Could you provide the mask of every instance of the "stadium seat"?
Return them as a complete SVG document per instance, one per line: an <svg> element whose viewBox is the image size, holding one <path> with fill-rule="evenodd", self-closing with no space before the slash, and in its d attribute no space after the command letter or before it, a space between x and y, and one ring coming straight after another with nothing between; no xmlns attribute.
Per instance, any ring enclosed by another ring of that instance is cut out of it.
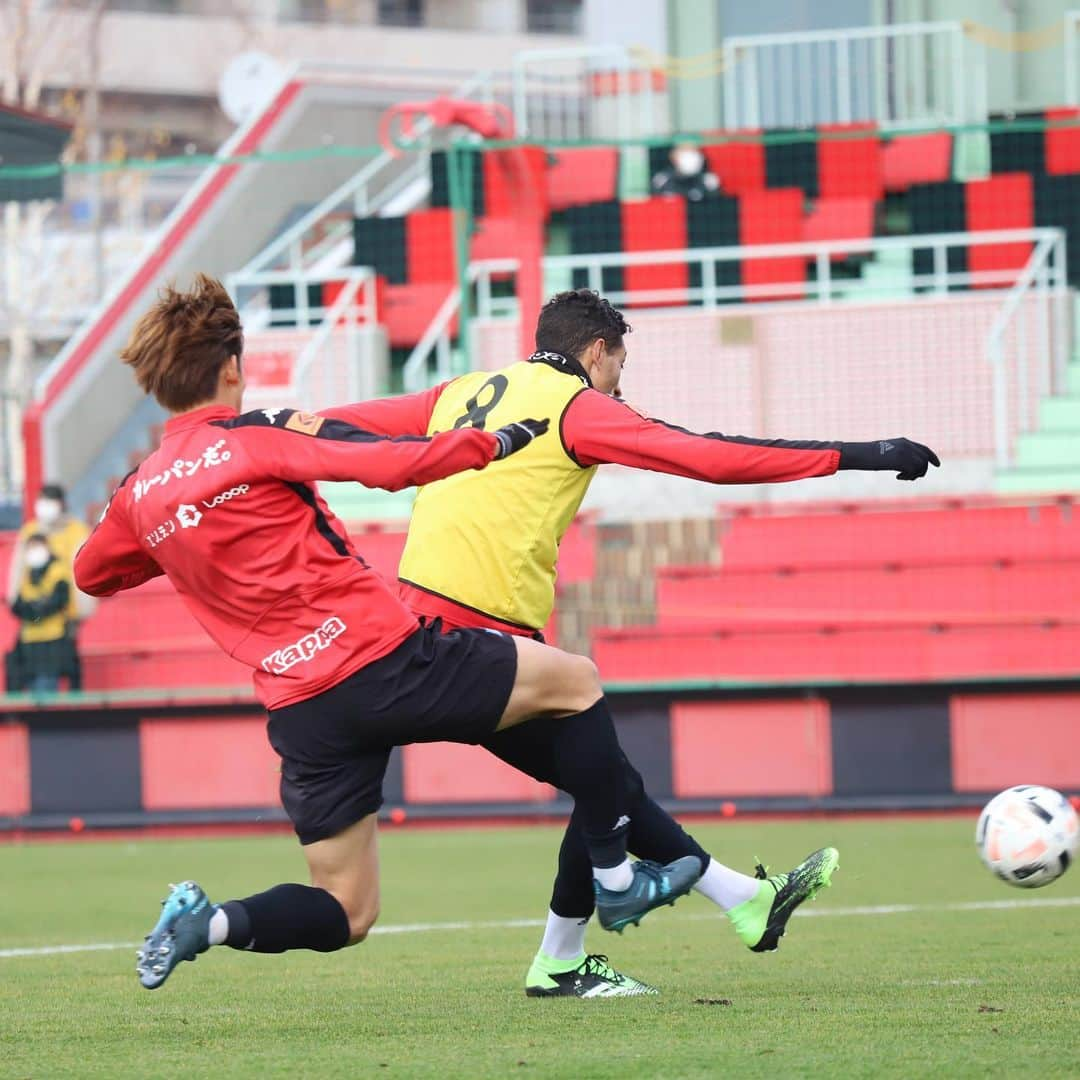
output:
<svg viewBox="0 0 1080 1080"><path fill-rule="evenodd" d="M594 631L593 656L605 681L668 682L685 679L756 680L779 684L823 680L866 682L928 682L1013 675L1038 676L1075 676L1080 654L1080 626L1001 619L983 625L935 623L870 627L834 622L817 627L731 628L720 625L679 629L652 627Z"/></svg>
<svg viewBox="0 0 1080 1080"><path fill-rule="evenodd" d="M1007 115L991 114L990 121L999 128L990 132L990 152L992 174L1019 172L1038 173L1044 171L1046 156L1046 134L1043 128L1044 114L1041 110L1019 112ZM1011 126L1017 122L1021 122L1015 127Z"/></svg>
<svg viewBox="0 0 1080 1080"><path fill-rule="evenodd" d="M1045 115L1049 125L1045 133L1045 172L1051 175L1073 174L1080 173L1080 109L1074 107L1048 108ZM1054 127L1055 122L1062 126Z"/></svg>
<svg viewBox="0 0 1080 1080"><path fill-rule="evenodd" d="M797 187L778 190L766 190L746 193L739 198L739 241L746 245L797 242L802 239L803 193ZM797 282L805 277L804 259L800 256L760 259L745 259L741 268L743 285L762 285ZM771 295L767 299L798 297L804 294L802 287L798 285L791 289Z"/></svg>
<svg viewBox="0 0 1080 1080"><path fill-rule="evenodd" d="M745 192L763 189L766 183L765 147L760 139L760 129L731 132L731 141L701 147L710 170L718 177L722 191L729 195L739 195Z"/></svg>
<svg viewBox="0 0 1080 1080"><path fill-rule="evenodd" d="M875 202L883 197L882 153L881 142L876 126L872 124L834 124L819 126L817 148L818 194L823 198L864 198Z"/></svg>
<svg viewBox="0 0 1080 1080"><path fill-rule="evenodd" d="M998 561L1029 561L1080 558L1080 517L1067 506L1048 505L1036 507L1014 506L975 509L906 511L740 518L734 521L721 540L724 567L787 568L941 564L974 564Z"/></svg>
<svg viewBox="0 0 1080 1080"><path fill-rule="evenodd" d="M809 214L803 220L803 239L809 242L872 237L874 229L874 201L866 197L824 197L817 200ZM833 261L841 261L856 252L838 252L832 256Z"/></svg>
<svg viewBox="0 0 1080 1080"><path fill-rule="evenodd" d="M425 284L451 282L455 280L455 263L453 221L453 211L444 207L412 212L404 218L407 278L410 284Z"/></svg>
<svg viewBox="0 0 1080 1080"><path fill-rule="evenodd" d="M546 175L547 202L551 211L561 211L573 206L610 200L616 198L618 178L618 150L612 147L584 147L560 149L552 152Z"/></svg>
<svg viewBox="0 0 1080 1080"><path fill-rule="evenodd" d="M946 181L951 178L952 136L948 131L915 135L896 135L883 145L882 152L882 176L884 189L888 192L904 192L913 185Z"/></svg>
<svg viewBox="0 0 1080 1080"><path fill-rule="evenodd" d="M965 184L950 181L937 183L915 184L909 189L908 200L912 234L960 232L966 231ZM925 287L935 271L933 251L924 248L915 250L913 256L913 270L918 277L926 279L921 283ZM952 246L947 249L947 271L953 274L964 273L968 268L968 252L964 246Z"/></svg>
<svg viewBox="0 0 1080 1080"><path fill-rule="evenodd" d="M622 202L622 234L623 250L628 252L685 249L687 245L686 201L680 197L661 196L642 200ZM625 289L635 291L658 290L684 290L688 283L688 268L686 263L651 265L628 265L624 271ZM677 294L673 298L646 301L647 306L686 305L685 293Z"/></svg>
<svg viewBox="0 0 1080 1080"><path fill-rule="evenodd" d="M540 216L546 219L548 213L547 182L548 161L546 151L540 147L530 146L511 150L487 151L481 156L484 188L484 214L496 218L521 214L527 206L540 211ZM527 191L521 188L525 184L529 185Z"/></svg>
<svg viewBox="0 0 1080 1080"><path fill-rule="evenodd" d="M966 225L970 231L983 231L1032 228L1034 221L1034 202L1032 178L1029 173L1013 173L993 176L984 180L968 182L965 187ZM973 245L968 250L968 268L972 273L1022 269L1030 256L1032 246L1030 242L1001 244ZM982 283L987 287L1002 287L1001 281Z"/></svg>
<svg viewBox="0 0 1080 1080"><path fill-rule="evenodd" d="M765 165L766 187L771 188L799 188L807 197L816 197L819 193L818 161L817 140L812 132L795 129L788 130L776 129L769 133L774 137L765 144Z"/></svg>
<svg viewBox="0 0 1080 1080"><path fill-rule="evenodd" d="M1080 611L1080 557L1071 561L999 562L966 565L850 566L842 569L810 568L794 570L743 570L713 567L661 567L656 574L657 625L678 626L702 617L747 617L764 614L779 620L813 614L823 618L845 613L863 613L885 618L897 614L947 618L951 615L995 614L1064 617Z"/></svg>

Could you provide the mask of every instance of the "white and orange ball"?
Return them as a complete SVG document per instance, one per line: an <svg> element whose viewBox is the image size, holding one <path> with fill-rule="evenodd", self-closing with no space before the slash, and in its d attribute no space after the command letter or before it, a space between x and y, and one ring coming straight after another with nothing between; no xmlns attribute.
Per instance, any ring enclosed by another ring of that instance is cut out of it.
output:
<svg viewBox="0 0 1080 1080"><path fill-rule="evenodd" d="M1043 887L1058 879L1075 860L1080 849L1080 820L1069 799L1053 789L1035 785L1020 785L998 793L983 809L976 828L976 842L982 862L996 875L1009 884L1025 888Z"/></svg>

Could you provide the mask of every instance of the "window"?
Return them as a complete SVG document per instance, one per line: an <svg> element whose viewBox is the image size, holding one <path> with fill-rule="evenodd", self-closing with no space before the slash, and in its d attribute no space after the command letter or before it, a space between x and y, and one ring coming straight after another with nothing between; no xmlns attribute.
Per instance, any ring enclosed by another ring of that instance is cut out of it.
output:
<svg viewBox="0 0 1080 1080"><path fill-rule="evenodd" d="M578 35L582 32L582 0L526 0L526 27L529 32Z"/></svg>
<svg viewBox="0 0 1080 1080"><path fill-rule="evenodd" d="M419 27L425 24L423 0L378 0L377 11L377 20L379 25L398 27Z"/></svg>

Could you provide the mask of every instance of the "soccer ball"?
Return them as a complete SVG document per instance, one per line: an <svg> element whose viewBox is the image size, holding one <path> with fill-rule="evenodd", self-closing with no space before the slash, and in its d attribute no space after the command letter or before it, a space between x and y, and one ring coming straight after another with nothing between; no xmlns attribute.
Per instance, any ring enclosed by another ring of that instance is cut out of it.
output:
<svg viewBox="0 0 1080 1080"><path fill-rule="evenodd" d="M1080 821L1068 799L1054 789L1032 785L1021 785L1006 790L995 796L983 809L976 828L976 842L982 861L991 871L1008 884L1025 888L1038 888L1049 884L1061 876L1076 857L1080 846Z"/></svg>

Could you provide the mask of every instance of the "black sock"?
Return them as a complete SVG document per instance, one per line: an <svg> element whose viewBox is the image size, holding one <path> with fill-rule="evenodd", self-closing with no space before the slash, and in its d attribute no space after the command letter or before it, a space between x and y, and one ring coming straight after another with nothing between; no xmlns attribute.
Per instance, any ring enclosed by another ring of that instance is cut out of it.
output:
<svg viewBox="0 0 1080 1080"><path fill-rule="evenodd" d="M241 900L227 901L222 907L228 918L229 926L225 944L232 948L262 953L278 953L296 949L307 949L323 952L335 951L347 946L350 934L348 918L340 903L326 890L297 884L280 884L267 891Z"/></svg>
<svg viewBox="0 0 1080 1080"><path fill-rule="evenodd" d="M627 839L629 848L637 856L665 864L687 855L693 855L700 859L703 873L710 860L710 855L665 811L646 793L641 775L623 755L628 811L631 821ZM594 910L594 896L592 867L582 831L580 818L576 811L568 825L559 850L557 874L553 889L550 907L556 915L567 918L589 918Z"/></svg>
<svg viewBox="0 0 1080 1080"><path fill-rule="evenodd" d="M601 698L587 710L560 720L553 726L561 785L575 800L575 816L580 821L591 864L600 868L618 866L626 857L627 837L630 821L627 811L623 758L612 719L605 700Z"/></svg>
<svg viewBox="0 0 1080 1080"><path fill-rule="evenodd" d="M681 825L646 793L642 776L624 756L628 793L628 801L631 824L628 840L630 850L639 857L666 864L684 856L693 855L700 859L703 874L711 858L694 838L685 832Z"/></svg>

